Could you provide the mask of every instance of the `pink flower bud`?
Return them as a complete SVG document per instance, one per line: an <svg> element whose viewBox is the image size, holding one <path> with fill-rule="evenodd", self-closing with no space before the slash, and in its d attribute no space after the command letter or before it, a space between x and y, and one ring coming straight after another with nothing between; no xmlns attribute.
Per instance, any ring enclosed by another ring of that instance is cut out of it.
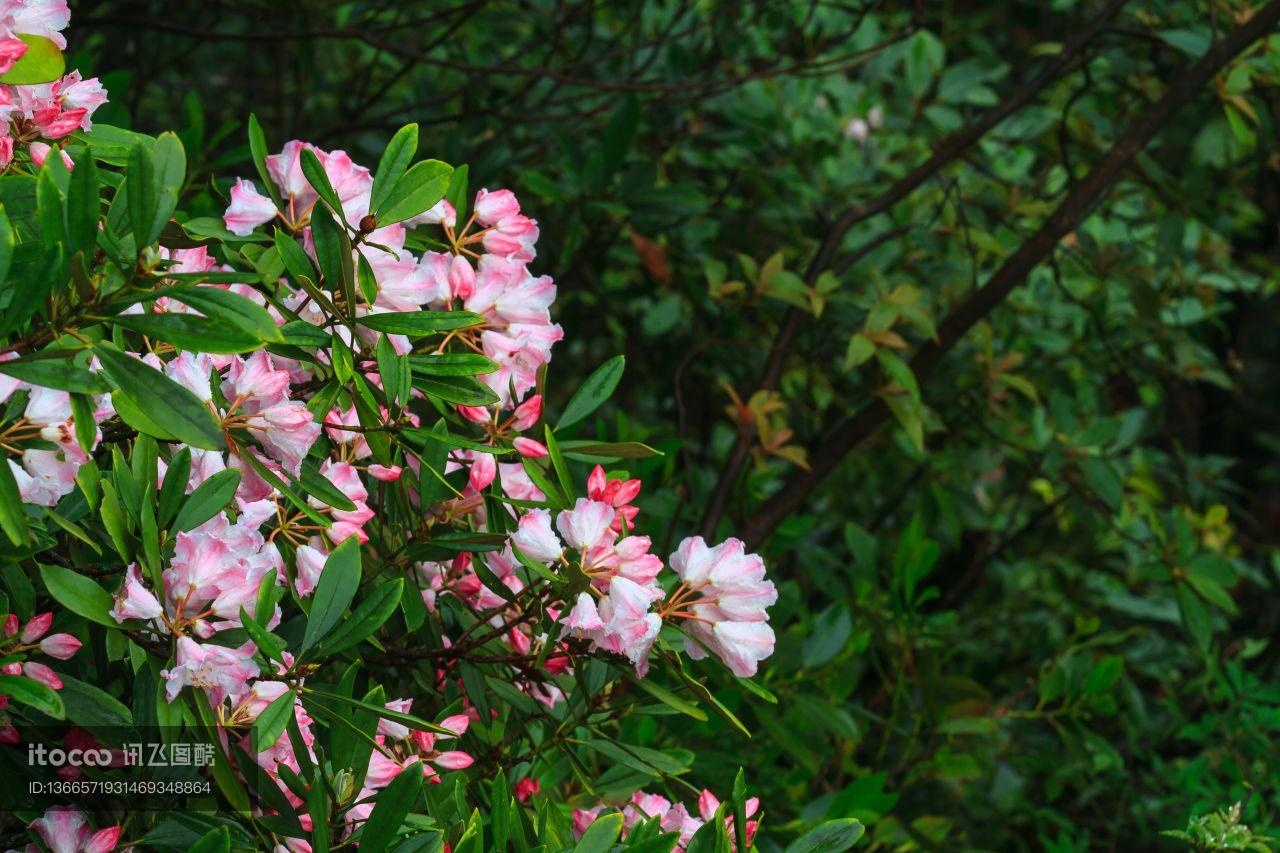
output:
<svg viewBox="0 0 1280 853"><path fill-rule="evenodd" d="M469 475L469 484L477 491L482 491L492 483L497 473L496 461L492 455L485 453L478 453L472 462Z"/></svg>
<svg viewBox="0 0 1280 853"><path fill-rule="evenodd" d="M6 637L13 637L18 631L20 626L20 622L16 614L10 613L5 617L4 624L4 633Z"/></svg>
<svg viewBox="0 0 1280 853"><path fill-rule="evenodd" d="M84 848L85 853L108 853L114 850L118 843L121 832L121 827L117 825L102 829L93 835Z"/></svg>
<svg viewBox="0 0 1280 853"><path fill-rule="evenodd" d="M463 300L470 298L475 293L476 274L474 269L465 257L457 254L451 261L448 273L448 282L452 298Z"/></svg>
<svg viewBox="0 0 1280 853"><path fill-rule="evenodd" d="M34 142L29 145L28 151L33 164L38 168L42 168L50 152L54 149L50 146L41 142ZM68 170L74 170L74 161L65 151L58 149L61 157Z"/></svg>
<svg viewBox="0 0 1280 853"><path fill-rule="evenodd" d="M513 440L513 445L516 451L522 455L529 458L539 458L547 456L549 452L546 446L534 440L523 437L519 437Z"/></svg>
<svg viewBox="0 0 1280 853"><path fill-rule="evenodd" d="M36 662L28 661L22 665L23 674L30 678L39 681L54 690L61 690L63 683L59 676L48 666Z"/></svg>
<svg viewBox="0 0 1280 853"><path fill-rule="evenodd" d="M50 636L41 641L40 646L41 651L51 657L63 660L71 658L82 646L81 640L69 633L59 633Z"/></svg>
<svg viewBox="0 0 1280 853"><path fill-rule="evenodd" d="M460 414L467 420L477 423L486 423L490 421L490 413L488 409L483 407L476 407L459 405L457 408Z"/></svg>
<svg viewBox="0 0 1280 853"><path fill-rule="evenodd" d="M21 641L25 644L33 643L46 634L50 627L53 619L53 614L50 612L46 612L37 615L31 619L23 629L21 636Z"/></svg>

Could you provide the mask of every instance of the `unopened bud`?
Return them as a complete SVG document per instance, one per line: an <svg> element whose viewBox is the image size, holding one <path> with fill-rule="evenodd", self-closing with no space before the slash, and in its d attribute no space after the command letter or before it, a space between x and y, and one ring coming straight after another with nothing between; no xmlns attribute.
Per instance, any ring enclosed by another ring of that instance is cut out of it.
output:
<svg viewBox="0 0 1280 853"><path fill-rule="evenodd" d="M376 229L377 225L376 218L371 214L366 214L359 222L359 229L362 233L367 234L371 233Z"/></svg>

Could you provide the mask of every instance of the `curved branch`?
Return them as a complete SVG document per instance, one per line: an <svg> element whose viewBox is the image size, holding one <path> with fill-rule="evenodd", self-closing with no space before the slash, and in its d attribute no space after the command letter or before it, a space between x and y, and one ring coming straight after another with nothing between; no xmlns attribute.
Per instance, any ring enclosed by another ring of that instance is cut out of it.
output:
<svg viewBox="0 0 1280 853"><path fill-rule="evenodd" d="M938 172L963 155L985 134L1028 104L1047 86L1075 68L1080 61L1079 54L1103 31L1128 0L1110 0L1100 13L1065 43L1061 51L1019 90L968 125L943 138L935 147L929 158L893 183L884 193L864 203L851 206L832 224L806 270L804 280L811 285L829 267L845 236L855 225L890 209ZM710 498L699 530L704 537L712 537L749 455L755 436L749 426L743 425ZM804 312L790 306L785 313L756 390L771 390L777 387L790 345L804 317Z"/></svg>
<svg viewBox="0 0 1280 853"><path fill-rule="evenodd" d="M937 339L919 348L910 365L919 380L924 381L946 353L954 347L972 327L1002 303L1030 272L1051 254L1061 239L1075 229L1120 178L1133 159L1188 101L1192 99L1231 60L1274 31L1280 21L1280 0L1273 0L1227 36L1211 45L1207 52L1172 81L1160 99L1140 117L1066 197L1039 229L977 290L952 311L938 327ZM799 471L746 522L743 538L754 548L792 512L797 509L843 459L891 416L888 407L879 400L862 409L838 428L811 453L812 471Z"/></svg>

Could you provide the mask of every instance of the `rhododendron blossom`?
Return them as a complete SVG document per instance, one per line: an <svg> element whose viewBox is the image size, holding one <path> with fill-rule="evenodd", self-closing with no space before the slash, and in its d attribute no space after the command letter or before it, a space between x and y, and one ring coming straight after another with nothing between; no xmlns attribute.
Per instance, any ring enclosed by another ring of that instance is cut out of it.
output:
<svg viewBox="0 0 1280 853"><path fill-rule="evenodd" d="M37 242L13 230L19 251L67 278L27 308L0 356L0 529L22 576L0 639L3 675L20 688L0 693L0 749L23 742L33 718L63 712L57 693L85 703L84 658L126 675L146 697L108 709L191 731L218 754L216 796L234 800L236 820L253 823L255 842L291 852L365 843L379 832L379 802L393 802L385 850L400 830L454 832L414 812L435 783L463 799L465 774L486 778L512 758L512 787L492 794L521 809L569 790L556 754L605 719L622 678L685 677L682 659L717 656L734 675L749 677L774 646L767 610L778 598L762 561L733 538L713 547L689 538L667 562L655 554L638 478L594 463L656 454L633 442L621 453L553 426L567 393L547 390L563 331L553 318L558 285L535 267L540 228L514 192L497 186L468 191L466 171L416 157L417 127L403 129L376 169L299 139L262 151L267 129L252 125L253 177L215 176L199 207L217 196L222 218L191 217L177 199L188 188L182 141L92 125L107 93L73 71L40 85L0 86L0 176L39 194L39 228L58 222L59 234ZM66 3L0 1L0 70L22 62L28 34L63 42ZM722 809L708 794L696 812L657 795L638 793L621 810L627 831L652 818L684 844ZM83 812L59 805L29 826L49 849L108 851L120 841L119 826L94 830ZM87 226L60 208L92 177ZM574 814L582 829L597 809Z"/></svg>

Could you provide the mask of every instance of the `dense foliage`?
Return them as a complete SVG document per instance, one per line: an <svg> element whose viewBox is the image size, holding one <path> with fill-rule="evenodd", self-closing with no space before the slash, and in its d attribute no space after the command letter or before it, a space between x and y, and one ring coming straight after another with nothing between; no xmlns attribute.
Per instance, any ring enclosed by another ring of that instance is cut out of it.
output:
<svg viewBox="0 0 1280 853"><path fill-rule="evenodd" d="M141 595L181 562L179 532L222 517L220 504L249 480L244 453L280 517L243 534L276 548L285 585L239 599L203 647L245 648L262 673L285 664L285 694L225 702L233 732L273 736L278 749L319 760L261 786L245 765L221 775L224 817L240 785L341 844L368 814L361 784L379 761L356 729L411 745L442 784L393 793L421 845L609 848L625 824L630 845L834 849L1267 849L1279 832L1273 269L1280 4L1238 1L889 4L535 1L453 4L100 1L74 9L68 64L98 76L111 100L82 84L53 115L16 102L13 159L0 190L16 243L1 302L15 389L1 427L7 453L47 452L39 442L80 447L87 461L7 524L4 579L22 676L64 684L41 712L13 693L18 731L59 709L79 730L102 723L103 710L210 732L198 667L175 635L110 618L100 604L132 583ZM235 419L236 378L254 358L286 374L318 433L293 457L240 421L219 451L243 477L203 470L123 351L186 381L202 374L219 417ZM486 312L464 267L429 258L493 253L556 280L516 299L542 331L496 381L494 343L439 324ZM720 646L683 597L701 542L746 541L726 554L768 610L777 650L754 670L765 641ZM214 818L96 812L71 828L64 812L11 843L123 822L122 845L189 846ZM653 650L593 634L611 584L652 586L660 634L628 624ZM278 814L234 821L227 845L262 846L294 831ZM586 528L644 566L594 577ZM255 312L180 300L202 289L259 300ZM73 410L41 423L36 388L67 390ZM162 461L222 492L140 476ZM392 268L380 246L410 253L429 283ZM496 612L530 620L527 628L482 632ZM414 313L414 328L365 319ZM184 375L182 353L213 354Z"/></svg>

